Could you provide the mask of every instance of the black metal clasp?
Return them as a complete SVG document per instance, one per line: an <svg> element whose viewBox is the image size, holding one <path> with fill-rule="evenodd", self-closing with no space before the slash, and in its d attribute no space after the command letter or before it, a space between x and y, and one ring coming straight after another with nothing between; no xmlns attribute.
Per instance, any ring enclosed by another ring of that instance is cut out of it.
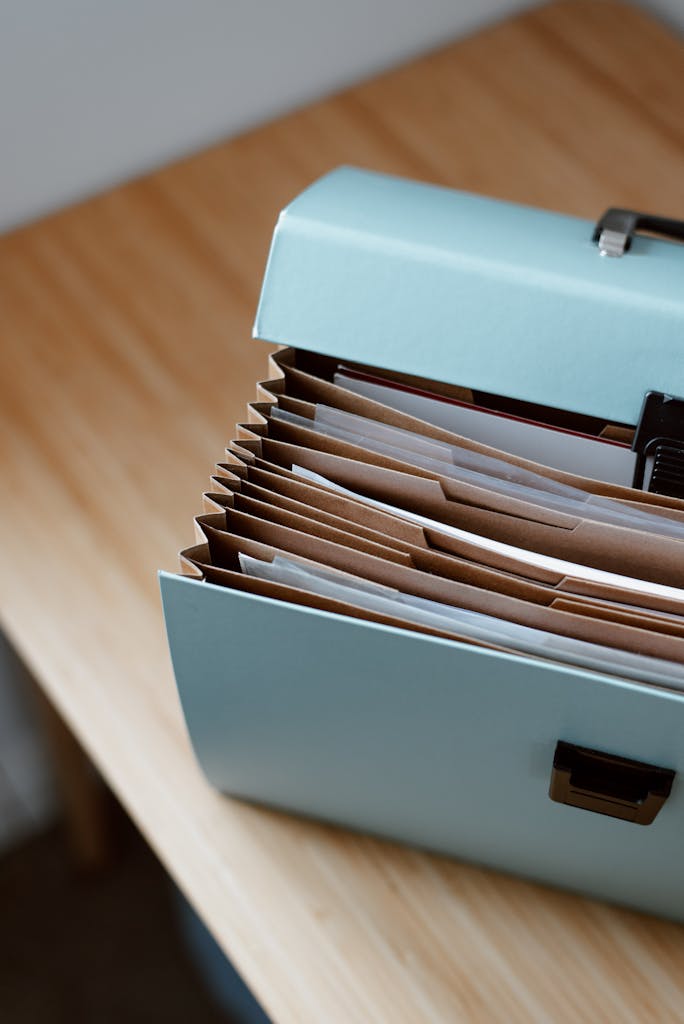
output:
<svg viewBox="0 0 684 1024"><path fill-rule="evenodd" d="M592 240L596 242L602 255L613 257L620 257L630 249L633 237L639 231L644 231L659 235L672 240L684 241L684 221L620 208L609 208L596 223Z"/></svg>
<svg viewBox="0 0 684 1024"><path fill-rule="evenodd" d="M651 825L669 795L675 775L674 771L564 742L558 741L554 756L549 795L554 801L643 825Z"/></svg>
<svg viewBox="0 0 684 1024"><path fill-rule="evenodd" d="M650 492L684 499L684 399L659 392L653 391L646 393L631 448L637 454L633 486Z"/></svg>

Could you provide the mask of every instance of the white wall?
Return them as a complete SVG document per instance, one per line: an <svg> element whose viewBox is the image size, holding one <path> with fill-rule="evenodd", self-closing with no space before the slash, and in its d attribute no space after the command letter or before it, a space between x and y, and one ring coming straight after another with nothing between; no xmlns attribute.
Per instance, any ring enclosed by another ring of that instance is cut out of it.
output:
<svg viewBox="0 0 684 1024"><path fill-rule="evenodd" d="M0 2L0 228L5 228L242 129L422 51L524 4L524 0L5 0Z"/></svg>
<svg viewBox="0 0 684 1024"><path fill-rule="evenodd" d="M464 33L530 3L523 0L0 0L0 230L211 142ZM684 0L643 0L643 4L684 28Z"/></svg>

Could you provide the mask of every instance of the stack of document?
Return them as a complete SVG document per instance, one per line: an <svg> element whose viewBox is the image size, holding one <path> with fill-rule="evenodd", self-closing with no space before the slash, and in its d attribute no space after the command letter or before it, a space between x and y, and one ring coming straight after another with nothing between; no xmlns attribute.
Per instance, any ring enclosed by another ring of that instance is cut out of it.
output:
<svg viewBox="0 0 684 1024"><path fill-rule="evenodd" d="M216 471L204 514L197 519L202 542L182 553L183 568L217 584L296 604L475 645L578 666L650 685L684 690L684 502L630 488L635 463L627 426L595 423L551 411L497 408L495 401L431 382L407 380L374 368L344 366L322 357L286 349L274 358L275 378L260 385L260 396Z"/></svg>

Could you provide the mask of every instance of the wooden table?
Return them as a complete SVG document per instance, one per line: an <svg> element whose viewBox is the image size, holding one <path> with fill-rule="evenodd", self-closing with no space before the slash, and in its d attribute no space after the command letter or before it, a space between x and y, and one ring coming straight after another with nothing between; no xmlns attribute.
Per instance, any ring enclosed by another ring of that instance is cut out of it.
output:
<svg viewBox="0 0 684 1024"><path fill-rule="evenodd" d="M266 365L266 348L249 337L270 234L278 210L308 182L337 163L349 162L593 217L612 203L682 216L684 204L684 66L680 46L659 24L627 7L582 0L551 5L498 26L400 69L6 237L0 243L2 542L0 549L1 617L11 639L161 858L276 1022L309 1022L643 1022L684 1020L684 929L454 862L242 805L212 792L197 769L182 722L165 645L155 571L176 566L176 551L193 540L192 520L210 472Z"/></svg>

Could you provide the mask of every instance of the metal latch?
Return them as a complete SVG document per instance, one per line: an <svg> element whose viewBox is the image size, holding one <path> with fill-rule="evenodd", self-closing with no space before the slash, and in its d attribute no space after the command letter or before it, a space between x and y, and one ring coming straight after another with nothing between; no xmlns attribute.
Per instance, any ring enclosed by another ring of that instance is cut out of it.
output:
<svg viewBox="0 0 684 1024"><path fill-rule="evenodd" d="M674 240L684 241L684 221L620 208L609 208L595 224L592 240L597 243L601 256L620 257L630 248L633 236L639 231L650 232Z"/></svg>
<svg viewBox="0 0 684 1024"><path fill-rule="evenodd" d="M670 793L675 771L564 742L558 741L554 756L549 795L554 801L643 825L651 825Z"/></svg>
<svg viewBox="0 0 684 1024"><path fill-rule="evenodd" d="M676 498L684 498L684 399L659 392L651 391L646 393L631 448L636 454L635 471L633 481L633 487Z"/></svg>

